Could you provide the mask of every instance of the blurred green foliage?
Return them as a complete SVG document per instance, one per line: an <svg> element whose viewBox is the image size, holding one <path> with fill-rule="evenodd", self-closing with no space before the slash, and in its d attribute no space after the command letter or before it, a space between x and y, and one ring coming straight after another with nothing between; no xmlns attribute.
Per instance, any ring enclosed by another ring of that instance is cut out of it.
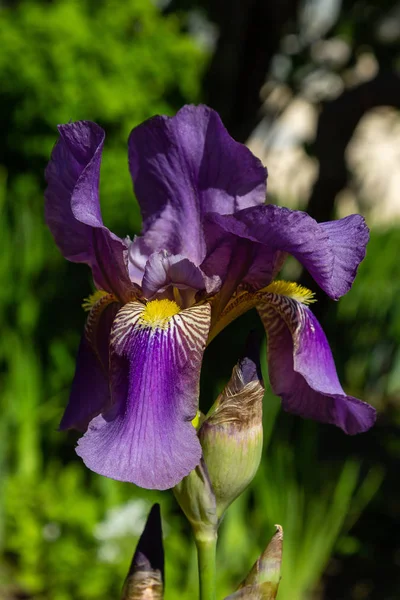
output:
<svg viewBox="0 0 400 600"><path fill-rule="evenodd" d="M102 196L104 200L104 219L113 225L126 226L127 206L130 201L129 222L133 229L139 225L137 208L132 209L130 180L128 176L125 143L133 126L157 113L170 113L184 103L198 99L200 76L207 57L182 30L183 22L176 16L163 17L154 4L147 0L107 1L85 1L63 0L48 2L26 0L8 8L2 7L0 14L0 35L2 50L0 54L1 98L0 125L6 137L0 156L0 163L5 165L13 181L15 173L28 173L42 181L41 169L54 143L56 124L81 119L95 120L107 130L107 152L104 157L102 173ZM12 181L13 193L18 196L29 188L32 196L34 183L30 178L21 183L22 190Z"/></svg>
<svg viewBox="0 0 400 600"><path fill-rule="evenodd" d="M365 260L360 267L359 273L351 292L338 305L338 318L343 325L344 344L350 344L351 354L346 365L346 376L353 386L361 390L368 390L370 401L382 410L389 405L397 408L400 397L400 313L397 300L400 294L400 271L398 257L400 233L398 227L393 229L373 231Z"/></svg>
<svg viewBox="0 0 400 600"><path fill-rule="evenodd" d="M75 354L84 320L81 301L91 290L90 274L84 266L69 265L59 254L43 221L43 170L56 138L55 124L78 119L94 119L106 129L107 137L102 169L101 192L104 221L121 236L139 231L139 210L133 199L127 166L126 139L132 126L156 113L172 113L184 103L199 100L201 76L208 58L185 32L183 16L163 15L149 0L103 1L25 1L0 9L0 242L1 388L0 407L0 598L31 597L42 600L99 600L118 596L142 523L151 502L161 501L165 527L167 598L193 599L197 593L196 557L187 526L170 495L150 493L89 473L73 453L76 435L56 432L74 371ZM275 521L284 525L287 546L280 600L296 600L318 581L341 532L346 530L378 488L383 473L377 468L360 478L360 462L354 457L342 465L317 460L312 444L317 442L317 428L301 426L295 453L290 435L275 427L280 403L268 392L265 404L266 460L252 488L233 505L222 528L219 561L219 597L232 591L269 540ZM400 327L396 307L396 231L374 235L368 257L353 292L340 302L337 317L347 340L335 340L336 348L343 348L340 367L350 391L363 397L385 397L400 387L397 342ZM387 372L376 375L373 353L388 352ZM390 321L389 349L383 347L378 331Z"/></svg>

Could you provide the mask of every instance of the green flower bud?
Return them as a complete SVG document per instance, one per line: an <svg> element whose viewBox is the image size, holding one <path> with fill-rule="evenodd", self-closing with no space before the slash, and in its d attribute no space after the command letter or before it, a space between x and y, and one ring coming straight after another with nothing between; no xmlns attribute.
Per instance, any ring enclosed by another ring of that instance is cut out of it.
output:
<svg viewBox="0 0 400 600"><path fill-rule="evenodd" d="M213 537L217 530L218 521L216 510L216 501L205 464L202 457L200 464L173 489L174 494L185 515L191 524L195 535L196 539Z"/></svg>
<svg viewBox="0 0 400 600"><path fill-rule="evenodd" d="M164 552L163 547L160 508L158 504L154 504L150 512L144 530L139 540L122 592L121 600L162 600L163 596L164 578Z"/></svg>
<svg viewBox="0 0 400 600"><path fill-rule="evenodd" d="M251 570L236 592L224 599L226 600L275 600L277 595L280 578L282 556L283 536L283 531L281 525L276 525L277 530L266 549L253 566Z"/></svg>
<svg viewBox="0 0 400 600"><path fill-rule="evenodd" d="M234 367L231 378L227 385L211 409L199 431L199 437L203 451L203 455L217 504L217 516L219 520L228 507L244 490L252 480L256 473L261 459L263 439L262 420L262 402L264 389L260 373L258 356L259 346L257 345L256 359L246 356Z"/></svg>

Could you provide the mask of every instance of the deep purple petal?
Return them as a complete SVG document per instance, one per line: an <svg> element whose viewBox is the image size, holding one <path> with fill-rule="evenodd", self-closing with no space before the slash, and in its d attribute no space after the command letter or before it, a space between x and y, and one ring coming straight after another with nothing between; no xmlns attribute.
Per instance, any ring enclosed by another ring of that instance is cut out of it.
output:
<svg viewBox="0 0 400 600"><path fill-rule="evenodd" d="M147 262L144 273L142 284L143 293L146 298L150 299L158 293L163 292L173 285L175 287L181 290L192 290L194 293L200 290L205 289L206 285L202 271L189 260L181 255L172 255L163 250L152 254Z"/></svg>
<svg viewBox="0 0 400 600"><path fill-rule="evenodd" d="M358 399L345 394L339 382L329 344L321 327L314 315L307 307L292 299L270 293L269 304L257 307L268 335L268 361L271 386L275 394L281 396L283 408L289 412L308 418L327 423L335 424L348 434L356 434L367 430L373 426L376 416L374 408Z"/></svg>
<svg viewBox="0 0 400 600"><path fill-rule="evenodd" d="M77 358L75 374L71 389L69 401L60 424L60 429L62 430L74 428L80 431L85 431L90 421L94 416L99 414L110 402L110 395L107 375L104 371L98 359L84 334L83 334L79 348Z"/></svg>
<svg viewBox="0 0 400 600"><path fill-rule="evenodd" d="M240 284L246 284L256 289L266 286L272 281L282 265L282 252L265 244L259 243L244 222L240 221L235 215L219 215L215 213L209 213L205 219L205 231L207 242L207 255L201 266L202 270L209 276L217 275L223 282L232 281L233 290Z"/></svg>
<svg viewBox="0 0 400 600"><path fill-rule="evenodd" d="M129 163L136 194L141 207L146 245L153 251L165 249L174 254L183 254L198 266L206 254L202 228L203 215L211 210L223 214L229 214L246 207L259 205L265 201L266 185L266 170L261 163L245 146L234 141L229 135L216 112L205 106L185 106L172 118L156 116L133 130L129 140Z"/></svg>
<svg viewBox="0 0 400 600"><path fill-rule="evenodd" d="M145 307L137 302L130 302L122 308L115 319L112 334L113 351L111 360L113 405L112 409L92 421L86 434L79 442L77 452L83 459L86 465L97 473L119 480L128 481L145 488L156 489L166 489L174 486L200 462L201 448L194 428L191 423L197 411L201 362L210 324L210 308L208 304L187 309L172 317L165 329L147 327L140 321Z"/></svg>
<svg viewBox="0 0 400 600"><path fill-rule="evenodd" d="M78 351L75 374L71 389L69 401L60 424L60 430L73 428L81 431L85 431L91 419L97 415L109 405L111 400L109 388L109 340L112 323L120 304L114 303L107 306L96 317L95 330L91 331L91 342L89 342L87 332L83 334ZM89 323L92 316L89 314Z"/></svg>
<svg viewBox="0 0 400 600"><path fill-rule="evenodd" d="M334 263L332 277L333 282L331 295L335 297L341 297L349 291L355 278L357 271L359 265L364 258L366 253L366 246L369 240L369 230L363 217L357 214L354 214L336 221L320 223L320 226L328 236L330 245L334 256Z"/></svg>
<svg viewBox="0 0 400 600"><path fill-rule="evenodd" d="M95 283L98 288L115 293L119 298L129 298L130 281L127 269L127 246L122 240L110 232L102 223L99 200L99 181L101 157L104 141L104 132L97 124L85 121L75 123L59 126L60 137L53 150L51 158L46 170L46 178L48 185L45 194L46 201L45 210L46 221L62 253L69 261L86 263L91 267Z"/></svg>
<svg viewBox="0 0 400 600"><path fill-rule="evenodd" d="M306 213L271 205L247 208L232 215L207 214L205 229L208 242L207 258L201 267L208 275L217 262L220 275L224 271L226 278L229 274L229 263L239 243L253 246L253 259L244 280L257 287L256 282L258 277L258 287L266 285L265 278L268 272L276 272L285 253L291 254L302 263L322 289L333 299L337 299L348 291L352 284L359 264L364 257L369 235L368 229L363 218L359 215L353 215L337 221L319 224Z"/></svg>

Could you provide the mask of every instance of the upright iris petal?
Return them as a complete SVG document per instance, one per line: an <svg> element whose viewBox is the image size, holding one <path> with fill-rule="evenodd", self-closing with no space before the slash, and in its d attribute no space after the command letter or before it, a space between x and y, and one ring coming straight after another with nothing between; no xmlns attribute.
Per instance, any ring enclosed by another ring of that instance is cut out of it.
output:
<svg viewBox="0 0 400 600"><path fill-rule="evenodd" d="M99 181L101 157L105 135L103 130L94 123L83 121L59 127L60 138L55 147L46 170L47 189L45 193L46 202L45 209L46 221L52 232L57 244L65 257L74 262L85 262L91 267L95 283L98 288L114 293L122 299L126 299L131 286L127 268L128 252L126 244L106 228L102 221L99 200Z"/></svg>
<svg viewBox="0 0 400 600"><path fill-rule="evenodd" d="M161 116L154 117L133 130L129 139L129 163L136 194L142 210L144 236L141 243L137 241L137 252L131 250L133 261L137 254L149 253L164 249L173 254L183 254L198 266L205 256L206 247L202 225L205 213L215 211L221 214L229 214L246 207L259 205L265 201L266 187L266 169L245 146L233 140L229 135L216 112L205 106L185 106L172 118Z"/></svg>

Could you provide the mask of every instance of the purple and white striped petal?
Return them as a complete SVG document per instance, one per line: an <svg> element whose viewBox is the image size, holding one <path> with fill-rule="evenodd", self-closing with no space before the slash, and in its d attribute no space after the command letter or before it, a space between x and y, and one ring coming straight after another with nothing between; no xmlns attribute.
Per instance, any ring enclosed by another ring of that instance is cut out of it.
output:
<svg viewBox="0 0 400 600"><path fill-rule="evenodd" d="M173 117L157 116L147 121L133 130L129 140L129 163L136 194L142 211L145 246L152 252L165 249L173 254L182 254L198 266L205 256L205 244L202 223L205 213L213 211L223 214L229 214L246 207L262 204L265 200L267 175L265 167L245 146L233 140L226 130L216 112L205 106L185 106ZM141 243L135 239L131 252L132 258L136 256L135 247Z"/></svg>
<svg viewBox="0 0 400 600"><path fill-rule="evenodd" d="M307 269L318 284L331 298L337 299L349 291L360 263L364 258L369 237L369 231L362 216L354 215L328 223L318 223L306 213L272 205L250 207L231 215L223 215L215 213L207 215L205 225L205 234L208 242L207 257L201 267L208 274L217 268L218 273L224 280L230 276L230 263L237 250L238 244L252 249L253 256L243 276L243 281L260 288L268 284L276 273L286 252L292 255Z"/></svg>
<svg viewBox="0 0 400 600"><path fill-rule="evenodd" d="M339 382L329 344L319 323L308 307L294 299L276 294L265 294L265 303L257 307L268 336L268 361L271 386L274 393L282 398L282 406L286 411L319 421L336 425L348 434L357 434L367 430L373 426L376 416L374 408L358 399L345 394Z"/></svg>
<svg viewBox="0 0 400 600"><path fill-rule="evenodd" d="M111 372L112 408L92 421L85 436L79 440L77 451L89 468L98 473L119 480L132 482L141 487L152 489L165 489L173 487L199 463L202 451L195 430L191 422L197 413L200 369L210 324L210 305L206 304L183 310L157 323L151 324L146 318L146 307L138 302L130 302L120 310L115 320L111 335Z"/></svg>
<svg viewBox="0 0 400 600"><path fill-rule="evenodd" d="M53 150L50 161L46 169L46 178L48 185L45 194L46 201L45 208L46 221L63 256L71 261L87 263L91 267L96 287L114 293L121 299L128 300L131 284L128 273L128 249L126 243L108 230L102 222L99 200L99 181L101 157L105 135L103 130L97 124L87 121L78 122L59 126L60 137Z"/></svg>

